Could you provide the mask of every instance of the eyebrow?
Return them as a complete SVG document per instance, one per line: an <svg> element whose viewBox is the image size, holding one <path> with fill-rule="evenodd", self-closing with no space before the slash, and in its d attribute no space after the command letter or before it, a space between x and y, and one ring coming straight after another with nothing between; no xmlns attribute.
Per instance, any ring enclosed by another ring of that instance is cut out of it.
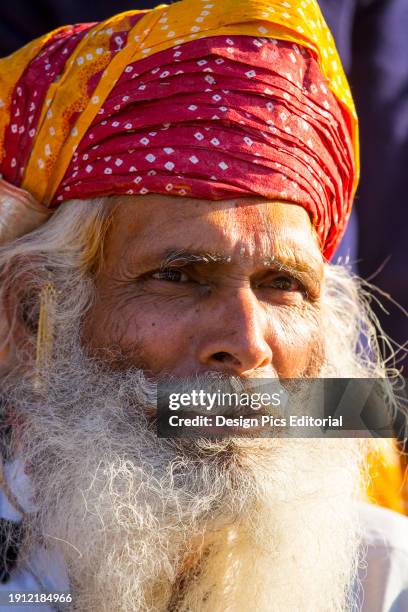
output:
<svg viewBox="0 0 408 612"><path fill-rule="evenodd" d="M159 265L161 269L173 266L178 266L220 264L233 264L233 258L217 252L201 252L185 249L171 249L165 253L164 257ZM313 284L316 291L321 285L320 277L312 266L305 261L295 261L291 258L272 256L269 255L261 258L262 265L280 272L285 272L297 279L304 282L306 276Z"/></svg>
<svg viewBox="0 0 408 612"><path fill-rule="evenodd" d="M215 252L197 252L186 249L172 249L167 251L163 259L160 264L160 268L177 265L184 266L195 264L228 264L232 262L232 257Z"/></svg>

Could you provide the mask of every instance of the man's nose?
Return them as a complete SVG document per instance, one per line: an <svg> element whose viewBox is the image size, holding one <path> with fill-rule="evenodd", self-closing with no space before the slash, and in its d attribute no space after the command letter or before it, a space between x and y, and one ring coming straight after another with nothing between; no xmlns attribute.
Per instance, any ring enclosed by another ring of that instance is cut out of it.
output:
<svg viewBox="0 0 408 612"><path fill-rule="evenodd" d="M244 374L249 376L257 370L271 366L272 362L272 350L265 338L267 331L267 313L250 288L243 288L236 291L233 296L229 294L229 299L223 301L223 305L220 310L216 308L212 309L211 323L206 327L205 339L200 350L199 361L209 369L226 372L240 376Z"/></svg>

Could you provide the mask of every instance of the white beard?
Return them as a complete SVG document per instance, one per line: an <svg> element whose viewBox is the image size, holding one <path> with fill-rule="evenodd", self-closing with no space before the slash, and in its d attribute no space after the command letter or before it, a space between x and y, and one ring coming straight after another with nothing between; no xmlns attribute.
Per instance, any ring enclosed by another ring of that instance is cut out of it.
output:
<svg viewBox="0 0 408 612"><path fill-rule="evenodd" d="M283 440L273 449L273 440L269 456L261 457L257 451L247 461L253 465L258 495L246 504L234 524L208 536L209 552L197 581L188 588L180 606L175 610L223 611L243 612L250 609L265 612L275 611L331 612L349 609L347 590L356 567L357 538L349 470L338 465L340 456L349 463L351 450L338 441L306 440Z"/></svg>
<svg viewBox="0 0 408 612"><path fill-rule="evenodd" d="M243 439L181 442L157 438L143 412L150 404L151 389L141 370L110 372L100 370L77 349L76 357L56 362L48 380L48 402L39 402L22 382L10 386L11 402L25 422L17 436L37 493L38 513L32 520L29 546L36 546L37 538L47 533L46 545L62 554L67 564L74 600L73 609L83 612L103 611L212 612L216 611L339 612L349 609L348 590L356 569L358 541L353 497L359 477L358 448L355 441L318 439Z"/></svg>

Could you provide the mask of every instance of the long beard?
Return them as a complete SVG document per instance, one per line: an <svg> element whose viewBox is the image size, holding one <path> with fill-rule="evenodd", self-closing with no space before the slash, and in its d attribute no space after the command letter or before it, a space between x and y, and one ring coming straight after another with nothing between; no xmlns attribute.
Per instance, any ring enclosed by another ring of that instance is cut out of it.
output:
<svg viewBox="0 0 408 612"><path fill-rule="evenodd" d="M66 561L74 600L73 609L83 612L116 610L146 612L274 611L339 612L349 608L348 591L356 569L358 541L353 497L359 477L358 446L351 440L230 439L177 441L157 438L147 415L153 404L153 388L141 370L132 369L122 372L102 368L85 356L78 343L55 361L46 381L46 400L37 397L28 381L8 379L8 399L19 417L18 446L33 483L38 511L30 519L27 551L41 540Z"/></svg>

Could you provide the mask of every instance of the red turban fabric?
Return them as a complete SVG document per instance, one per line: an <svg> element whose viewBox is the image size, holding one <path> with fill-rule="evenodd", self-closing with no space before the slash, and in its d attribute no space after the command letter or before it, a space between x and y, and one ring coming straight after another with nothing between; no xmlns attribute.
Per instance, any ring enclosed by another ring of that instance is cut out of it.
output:
<svg viewBox="0 0 408 612"><path fill-rule="evenodd" d="M46 204L51 207L71 198L85 199L112 194L141 195L151 193L202 198L213 200L255 196L288 201L301 205L308 211L320 238L324 255L330 258L343 232L351 208L357 170L353 150L352 122L346 107L339 102L322 73L317 55L310 49L289 41L243 35L223 35L206 37L174 46L126 64L104 101L95 92L103 70L93 73L86 84L89 99L98 109L77 144L70 149L70 157ZM14 88L11 103L14 115L6 128L5 151L0 168L4 180L17 186L24 186L24 176L37 131L48 118L50 135L38 164L40 171L45 164L59 165L52 152L52 104L46 100L50 84L64 78L67 62L92 28L92 24L58 32L29 64ZM71 133L74 137L83 108L72 108L67 119ZM117 35L111 46L112 59L128 43L126 31Z"/></svg>

